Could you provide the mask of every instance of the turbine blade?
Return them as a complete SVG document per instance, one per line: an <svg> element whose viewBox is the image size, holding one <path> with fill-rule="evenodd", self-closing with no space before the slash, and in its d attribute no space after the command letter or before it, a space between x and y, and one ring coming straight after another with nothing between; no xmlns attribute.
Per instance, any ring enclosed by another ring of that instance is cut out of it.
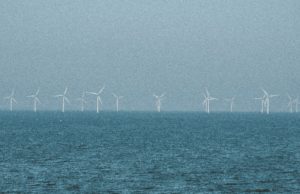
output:
<svg viewBox="0 0 300 194"><path fill-rule="evenodd" d="M35 97L35 100L40 104L41 104L41 100L40 102L39 98Z"/></svg>
<svg viewBox="0 0 300 194"><path fill-rule="evenodd" d="M100 95L98 99L100 103L101 105L102 103L102 101Z"/></svg>
<svg viewBox="0 0 300 194"><path fill-rule="evenodd" d="M206 87L205 90L208 97L210 95L208 89Z"/></svg>
<svg viewBox="0 0 300 194"><path fill-rule="evenodd" d="M266 89L265 91L262 87L261 90L262 90L264 94L268 96L268 93L266 91Z"/></svg>
<svg viewBox="0 0 300 194"><path fill-rule="evenodd" d="M68 90L68 87L66 87L64 93L65 96Z"/></svg>
<svg viewBox="0 0 300 194"><path fill-rule="evenodd" d="M94 92L86 92L87 94L96 95L98 94Z"/></svg>
<svg viewBox="0 0 300 194"><path fill-rule="evenodd" d="M105 88L105 86L103 86L98 93L99 94L101 94Z"/></svg>
<svg viewBox="0 0 300 194"><path fill-rule="evenodd" d="M37 96L39 93L40 89L39 87L35 94Z"/></svg>
<svg viewBox="0 0 300 194"><path fill-rule="evenodd" d="M63 97L65 95L55 95L52 97Z"/></svg>
<svg viewBox="0 0 300 194"><path fill-rule="evenodd" d="M66 100L69 105L70 103L70 102L68 98L64 96L64 100Z"/></svg>

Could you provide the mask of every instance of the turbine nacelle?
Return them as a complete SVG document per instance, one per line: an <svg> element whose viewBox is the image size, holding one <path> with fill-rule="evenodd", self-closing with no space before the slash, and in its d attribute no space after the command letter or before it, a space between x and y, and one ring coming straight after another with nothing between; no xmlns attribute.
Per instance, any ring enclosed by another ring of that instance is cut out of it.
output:
<svg viewBox="0 0 300 194"><path fill-rule="evenodd" d="M162 100L164 97L166 93L163 93L160 95L153 94L153 96L157 99L158 99Z"/></svg>
<svg viewBox="0 0 300 194"><path fill-rule="evenodd" d="M119 96L114 93L111 94L117 99L122 99L123 97L124 96Z"/></svg>
<svg viewBox="0 0 300 194"><path fill-rule="evenodd" d="M105 88L105 86L104 86L97 92L85 92L88 94L99 96L103 91Z"/></svg>

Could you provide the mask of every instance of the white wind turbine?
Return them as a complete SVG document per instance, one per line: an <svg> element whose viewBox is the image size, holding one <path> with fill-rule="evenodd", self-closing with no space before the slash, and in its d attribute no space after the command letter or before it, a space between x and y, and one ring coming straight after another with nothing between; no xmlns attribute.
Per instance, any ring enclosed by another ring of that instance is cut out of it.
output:
<svg viewBox="0 0 300 194"><path fill-rule="evenodd" d="M211 97L209 92L208 92L207 88L205 88L206 92L206 94L203 94L204 98L204 99L203 103L202 103L204 107L206 112L209 113L210 113L210 101L217 100L217 98Z"/></svg>
<svg viewBox="0 0 300 194"><path fill-rule="evenodd" d="M81 107L81 112L85 111L84 110L84 107L87 102L85 99L85 92L83 92L80 98L77 99L78 102L79 100Z"/></svg>
<svg viewBox="0 0 300 194"><path fill-rule="evenodd" d="M225 101L229 102L230 104L230 112L233 112L233 107L235 99L235 95L234 97L225 99Z"/></svg>
<svg viewBox="0 0 300 194"><path fill-rule="evenodd" d="M119 96L113 93L112 95L115 97L116 101L116 111L119 112L119 103L120 99L124 98L122 97L124 96Z"/></svg>
<svg viewBox="0 0 300 194"><path fill-rule="evenodd" d="M155 94L152 95L154 96L156 100L155 104L157 109L157 112L160 112L161 110L161 101L164 99L165 93L164 93L159 96Z"/></svg>
<svg viewBox="0 0 300 194"><path fill-rule="evenodd" d="M298 109L299 101L298 97L294 99L295 107L295 112L298 113Z"/></svg>
<svg viewBox="0 0 300 194"><path fill-rule="evenodd" d="M65 101L70 104L70 102L68 98L66 96L68 89L67 87L66 87L63 94L55 95L56 96L53 96L57 98L62 97L62 112L65 112Z"/></svg>
<svg viewBox="0 0 300 194"><path fill-rule="evenodd" d="M270 98L276 97L280 95L276 95L272 94L270 96L270 93L269 95L267 91L262 88L260 89L262 90L264 94L263 99L264 97L264 105L266 108L266 113L269 114L270 108Z"/></svg>
<svg viewBox="0 0 300 194"><path fill-rule="evenodd" d="M292 113L293 111L293 107L294 101L290 95L288 93L287 95L289 99L288 107L290 112Z"/></svg>
<svg viewBox="0 0 300 194"><path fill-rule="evenodd" d="M34 99L33 100L33 111L36 112L37 110L37 104L41 104L41 103L38 97L37 97L39 93L40 90L39 87L35 94L28 96L26 97Z"/></svg>
<svg viewBox="0 0 300 194"><path fill-rule="evenodd" d="M97 113L99 113L100 107L100 103L102 106L102 101L100 95L102 93L105 88L105 86L103 86L99 91L98 93L92 92L86 92L89 94L97 96L96 97L96 107Z"/></svg>
<svg viewBox="0 0 300 194"><path fill-rule="evenodd" d="M261 102L261 111L259 112L263 113L264 112L264 108L265 104L264 96L262 97L253 98L256 100L260 100Z"/></svg>
<svg viewBox="0 0 300 194"><path fill-rule="evenodd" d="M13 89L11 93L12 94L8 96L3 99L9 100L10 106L10 111L14 110L13 109L13 103L17 103L16 99L14 98L15 90Z"/></svg>

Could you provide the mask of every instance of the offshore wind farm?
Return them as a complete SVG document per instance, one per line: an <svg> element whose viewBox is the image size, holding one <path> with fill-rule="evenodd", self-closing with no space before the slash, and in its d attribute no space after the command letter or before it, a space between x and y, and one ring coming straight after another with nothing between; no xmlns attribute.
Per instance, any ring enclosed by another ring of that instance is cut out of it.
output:
<svg viewBox="0 0 300 194"><path fill-rule="evenodd" d="M105 88L104 86L97 92L83 92L80 98L75 99L80 105L80 111L83 112L85 111L85 106L88 102L85 95L92 95L96 96L96 112L99 113L101 109L100 109L103 104L101 97L101 95ZM255 100L259 100L261 104L261 109L256 111L257 112L269 114L270 112L270 99L275 97L279 97L280 95L269 94L265 89L261 88L262 93L263 91L263 96L254 98ZM204 99L202 100L203 109L199 109L198 111L203 111L207 113L211 113L210 105L210 101L218 100L218 98L212 97L209 92L207 88L205 88L205 92L203 94ZM294 113L292 112L298 113L298 97L293 99L288 93L286 99L289 105L279 112L287 112ZM66 101L71 107L71 103L69 99L66 95L69 89L66 87L63 94L55 95L53 97L62 99L62 105L61 112L65 112L65 105ZM166 98L166 93L162 93L161 95L154 94L156 111L161 112L162 101ZM41 102L38 97L40 91L39 87L35 94L26 96L28 98L32 98L33 102L33 111L37 113L37 105L42 103ZM230 110L225 109L223 110L218 109L218 112L234 112L233 109L236 100L236 96L229 98L224 98L224 101L229 103ZM13 109L13 104L18 102L15 99L15 89L13 89L11 95L3 98L9 101L9 109L12 113ZM113 92L112 95L115 99L115 109L118 113L120 109L119 106L120 100L123 99L123 96L119 96ZM78 109L70 109L73 111L78 111ZM129 110L123 109L123 111L131 111ZM246 99L244 97L243 101L244 103ZM147 110L140 110L142 111L148 111ZM199 101L198 105L201 103ZM108 110L113 110L112 108Z"/></svg>
<svg viewBox="0 0 300 194"><path fill-rule="evenodd" d="M249 1L189 0L154 0L103 0L99 1L67 0L42 1L38 0L4 1L0 2L0 111L0 193L300 193L300 115L298 111L300 91L300 0L253 0Z"/></svg>

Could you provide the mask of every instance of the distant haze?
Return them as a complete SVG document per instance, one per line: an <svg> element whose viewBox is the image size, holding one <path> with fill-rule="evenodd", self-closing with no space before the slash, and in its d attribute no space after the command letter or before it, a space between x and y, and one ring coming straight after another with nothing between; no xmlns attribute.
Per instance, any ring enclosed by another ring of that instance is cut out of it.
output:
<svg viewBox="0 0 300 194"><path fill-rule="evenodd" d="M12 88L16 88L17 109L31 109L31 101L25 97L41 86L40 99L43 103L39 108L52 110L60 108L60 103L51 96L64 92L65 85L69 87L69 96L73 106L66 105L66 109L79 109L79 102L74 100L81 96L82 90L96 92L105 84L106 88L103 93L103 109L110 110L115 108L112 92L123 95L125 99L120 102L120 110L155 110L153 94L167 93L162 105L162 110L196 111L203 110L201 105L203 98L202 94L207 86L211 95L222 100L211 103L211 110L226 110L230 107L221 99L237 95L235 110L243 111L259 111L260 103L252 99L263 95L259 88L263 87L271 93L282 95L271 100L271 111L287 111L287 100L286 93L296 96L300 94L300 0L294 0L172 0L63 0L43 1L39 0L2 0L0 6L0 98L9 95ZM88 96L88 109L95 109L96 98ZM8 109L8 103L1 99L0 109Z"/></svg>

